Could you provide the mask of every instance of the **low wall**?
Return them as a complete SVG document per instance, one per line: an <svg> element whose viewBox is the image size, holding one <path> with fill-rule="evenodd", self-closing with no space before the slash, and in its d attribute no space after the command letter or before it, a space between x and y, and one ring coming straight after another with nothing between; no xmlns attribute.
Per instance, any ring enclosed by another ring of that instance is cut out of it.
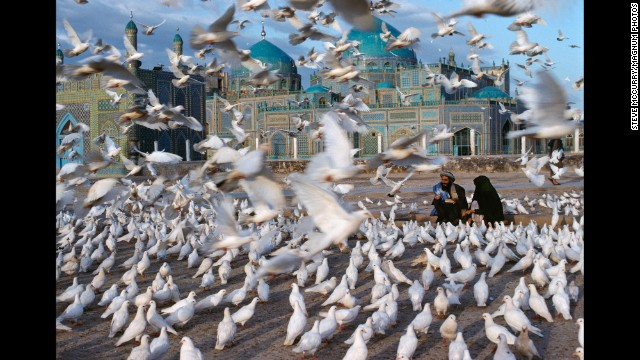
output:
<svg viewBox="0 0 640 360"><path fill-rule="evenodd" d="M478 155L476 156L448 156L448 161L442 169L454 172L477 173L514 172L520 172L521 167L520 162L514 162L521 156L517 155ZM169 177L186 175L191 170L201 167L205 161L184 161L177 164L169 165L155 164L158 173ZM268 163L274 173L281 174L287 174L293 172L303 172L309 160L269 160ZM563 166L580 166L583 161L583 153L567 154L563 162ZM399 173L407 171L405 167L394 166L392 172ZM369 159L358 158L354 159L356 164L365 164ZM142 176L151 176L145 166ZM544 166L542 171L549 171L549 164ZM366 172L375 172L374 168Z"/></svg>

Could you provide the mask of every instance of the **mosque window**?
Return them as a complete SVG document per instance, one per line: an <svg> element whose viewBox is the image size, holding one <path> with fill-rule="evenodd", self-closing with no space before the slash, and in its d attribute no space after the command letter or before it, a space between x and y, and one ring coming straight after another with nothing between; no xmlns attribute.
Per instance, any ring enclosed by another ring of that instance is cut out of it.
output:
<svg viewBox="0 0 640 360"><path fill-rule="evenodd" d="M372 70L377 70L378 67L376 63L372 61L368 63L367 62L367 67Z"/></svg>
<svg viewBox="0 0 640 360"><path fill-rule="evenodd" d="M388 71L392 69L391 63L390 62L386 62L384 65L385 70Z"/></svg>
<svg viewBox="0 0 640 360"><path fill-rule="evenodd" d="M63 90L63 84L57 84L57 92L62 92Z"/></svg>
<svg viewBox="0 0 640 360"><path fill-rule="evenodd" d="M86 80L86 89L90 90L91 88L91 80Z"/></svg>
<svg viewBox="0 0 640 360"><path fill-rule="evenodd" d="M318 101L319 105L326 105L326 99L323 97L321 97Z"/></svg>
<svg viewBox="0 0 640 360"><path fill-rule="evenodd" d="M411 79L412 81L412 87L416 87L420 86L420 74L418 70L413 70Z"/></svg>
<svg viewBox="0 0 640 360"><path fill-rule="evenodd" d="M410 78L408 77L402 77L401 80L401 85L403 88L407 88L411 87L410 82Z"/></svg>
<svg viewBox="0 0 640 360"><path fill-rule="evenodd" d="M283 79L285 78L281 79L281 87L282 89L286 89L287 87L287 79Z"/></svg>

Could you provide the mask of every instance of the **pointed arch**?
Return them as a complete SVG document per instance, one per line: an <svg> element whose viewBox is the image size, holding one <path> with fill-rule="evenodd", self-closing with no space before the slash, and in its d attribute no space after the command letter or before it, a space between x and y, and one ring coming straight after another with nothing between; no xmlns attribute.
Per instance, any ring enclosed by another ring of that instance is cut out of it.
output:
<svg viewBox="0 0 640 360"><path fill-rule="evenodd" d="M466 156L471 155L470 142L470 130L467 126L453 133L455 134L452 139L453 143L453 156Z"/></svg>
<svg viewBox="0 0 640 360"><path fill-rule="evenodd" d="M287 156L286 149L286 138L282 133L278 132L271 136L270 140L271 146L271 156L274 158L281 158Z"/></svg>
<svg viewBox="0 0 640 360"><path fill-rule="evenodd" d="M158 145L158 150L161 151L172 152L171 145L171 139L168 131L166 130L162 130L159 138Z"/></svg>
<svg viewBox="0 0 640 360"><path fill-rule="evenodd" d="M516 150L517 145L514 141L514 139L508 139L508 135L513 129L513 124L508 118L502 127L502 154L512 154L516 153L517 149Z"/></svg>
<svg viewBox="0 0 640 360"><path fill-rule="evenodd" d="M182 130L183 131L179 131L176 137L176 141L174 154L181 156L183 160L187 160L186 151L186 142L187 140L186 131Z"/></svg>
<svg viewBox="0 0 640 360"><path fill-rule="evenodd" d="M66 135L62 134L63 130L71 125L71 126L75 126L79 121L73 117L69 111L61 119L56 128L56 146L59 147L63 139ZM56 166L58 169L68 162L83 162L81 157L75 160L70 160L66 158L67 154L72 150L68 150L65 154L60 155L56 154ZM84 142L82 139L79 144L73 148L77 152L84 157Z"/></svg>

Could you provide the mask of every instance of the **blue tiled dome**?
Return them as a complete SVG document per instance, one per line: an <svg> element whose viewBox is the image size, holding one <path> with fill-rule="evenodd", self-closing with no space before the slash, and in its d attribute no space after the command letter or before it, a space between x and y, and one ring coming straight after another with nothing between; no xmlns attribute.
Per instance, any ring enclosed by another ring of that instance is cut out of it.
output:
<svg viewBox="0 0 640 360"><path fill-rule="evenodd" d="M179 43L183 44L183 40L181 36L177 33L176 34L173 39L174 44L175 43Z"/></svg>
<svg viewBox="0 0 640 360"><path fill-rule="evenodd" d="M284 75L291 74L297 74L297 68L293 59L282 50L267 40L263 39L249 48L251 51L251 57L271 65L270 70L274 70L278 69L280 73ZM231 74L249 74L250 70L242 66L233 69Z"/></svg>
<svg viewBox="0 0 640 360"><path fill-rule="evenodd" d="M392 83L388 82L382 82L376 85L376 89L395 89L395 87Z"/></svg>
<svg viewBox="0 0 640 360"><path fill-rule="evenodd" d="M506 98L511 98L508 94L501 90L497 88L491 86L487 86L474 92L470 97L484 99L489 98L493 99Z"/></svg>
<svg viewBox="0 0 640 360"><path fill-rule="evenodd" d="M375 16L373 18L373 32L367 32L352 28L347 39L352 41L356 40L360 42L358 49L368 60L372 57L396 57L410 59L416 61L416 55L413 49L404 48L393 50L393 54L384 50L386 44L379 36L382 31L381 28L383 21ZM402 33L399 30L385 22L388 30L396 37ZM351 55L351 49L345 55L345 57ZM405 59L397 59L401 61Z"/></svg>
<svg viewBox="0 0 640 360"><path fill-rule="evenodd" d="M315 85L311 87L310 87L303 92L307 93L325 93L329 92L330 89L321 85Z"/></svg>

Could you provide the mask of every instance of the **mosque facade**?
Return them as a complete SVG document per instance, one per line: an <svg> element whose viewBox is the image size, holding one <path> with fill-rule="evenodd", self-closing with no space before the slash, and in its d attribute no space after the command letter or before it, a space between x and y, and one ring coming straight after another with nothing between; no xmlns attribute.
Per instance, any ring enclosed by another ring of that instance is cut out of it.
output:
<svg viewBox="0 0 640 360"><path fill-rule="evenodd" d="M136 161L140 155L133 150L135 146L142 151L149 153L155 150L162 150L179 155L185 160L199 160L204 159L203 155L192 150L192 144L199 142L206 136L208 125L204 124L203 131L195 131L186 127L164 130L153 130L137 125L132 127L127 134L123 134L117 120L134 102L136 95L129 93L116 105L111 105L111 99L100 85L102 74L96 74L83 81L70 81L57 84L56 91L56 103L64 105L64 109L56 111L56 145L59 145L63 137L62 130L71 125L81 122L90 126L90 133L85 135L83 143L75 148L82 155L86 154L96 146L91 140L105 132L123 149L122 153ZM207 79L206 84L189 83L183 88L176 88L170 81L176 77L161 65L148 69L142 69L140 60L128 63L127 68L138 77L144 85L145 90L151 89L162 103L171 106L183 105L183 114L202 121L206 119L206 102L207 94L212 95L227 87L227 78L225 73L219 73ZM138 29L132 18L125 28L125 34L135 48L138 44ZM126 170L121 165L113 164L101 171L98 175L112 175L125 174ZM177 31L173 39L173 49L178 55L183 53L183 39ZM56 167L59 168L69 161L65 154L56 157ZM56 53L57 62L65 62L63 53L59 48ZM194 79L203 82L205 79L197 75L191 75ZM118 89L117 93L127 92Z"/></svg>
<svg viewBox="0 0 640 360"><path fill-rule="evenodd" d="M204 130L199 132L184 127L172 130L153 130L137 125L123 135L116 121L135 101L131 93L115 106L110 105L110 98L100 86L100 73L83 81L70 81L56 85L56 103L64 105L64 109L56 111L56 137L58 146L63 138L62 131L70 123L83 122L91 127L90 133L76 149L81 154L87 154L94 146L92 139L105 132L120 145L127 156L136 160L138 155L133 149L134 145L144 152L162 150L179 155L185 160L202 160L206 156L192 150L192 145L205 138L208 133L227 138L233 137L230 131L232 114L221 111L219 98L244 103L237 108L244 113L243 129L250 135L245 144L253 149L263 143L270 143L269 159L308 158L322 150L322 143L310 139L310 134L334 102L340 102L349 92L353 82L341 83L325 79L318 73L311 74L309 87L304 90L294 59L267 39L263 26L261 40L249 48L253 57L280 71L282 79L255 92L246 82L251 72L240 66L218 73L206 80L198 76L192 76L207 85L192 83L180 90L172 85L173 74L159 66L143 70L139 61L128 64L129 70L135 73L147 89L152 89L162 103L172 106L183 105L185 116L192 116L203 122ZM370 81L362 83L369 91L356 93L372 110L360 114L368 126L368 132L350 134L354 148L361 148L356 157L371 157L399 138L412 135L422 130L429 132L443 123L455 134L453 138L428 146L428 154L459 156L520 153L522 149L521 139L507 139L508 132L518 129L518 125L512 123L509 114L499 114L499 103L517 114L525 110L518 98L518 91L510 95L509 61L481 68L492 75L505 71L504 84L498 87L487 79L473 80L470 65L456 60L453 51L435 63L423 64L413 50L404 48L387 52L378 34L383 20L374 17L377 28L371 33L352 29L348 39L360 42L358 56L351 51L344 52L343 63L359 66L362 77ZM450 77L453 72L478 84L474 89L461 88L454 94L448 94L439 86L425 86L428 70ZM583 130L565 137L565 148L573 149L576 135L580 137L579 151L584 147ZM125 26L125 34L137 48L137 27L132 20ZM546 141L526 139L526 148L532 146L535 153L546 153ZM296 129L291 119L294 115L310 121L311 125L291 137ZM125 174L124 167L112 165L98 174L107 175ZM177 32L173 41L173 50L181 55L184 41ZM417 94L407 106L401 103L398 89L404 93ZM64 155L55 159L58 169L68 161ZM394 36L401 33L387 22L387 27ZM56 53L57 61L64 61L63 53L58 49ZM299 107L294 101L309 100Z"/></svg>
<svg viewBox="0 0 640 360"><path fill-rule="evenodd" d="M423 64L412 49L405 48L388 52L384 50L385 43L379 37L382 20L374 16L376 27L372 33L352 29L347 39L360 42L358 49L363 55L355 56L351 50L343 54L343 64L357 66L361 71L360 76L370 81L361 83L368 89L368 94L356 93L372 111L360 114L370 129L367 133L349 135L355 148L361 149L357 157L371 157L400 137L412 135L422 130L431 131L440 124L445 124L455 134L453 138L428 147L428 153L458 156L500 154L519 154L522 150L522 139L507 139L508 132L519 129L510 119L510 113L500 114L499 102L516 114L526 110L517 98L517 88L514 97L510 95L509 61L480 68L489 75L505 72L504 84L497 86L485 78L478 80L472 79L471 63L457 62L453 51L433 64ZM249 74L248 70L234 69L229 77L230 85L226 90L207 98L209 133L229 138L234 136L230 133L232 114L221 111L219 95L232 103L243 102L239 109L244 115L243 129L250 135L245 144L253 149L262 143L270 143L270 159L308 158L322 149L322 144L310 139L310 134L334 101L338 102L348 94L354 82L340 83L325 79L318 73L311 74L310 88L302 89L295 62L292 58L267 40L263 31L263 39L251 47L251 57L273 65L283 76L282 80L254 93L245 83ZM479 85L474 88L462 88L453 94L447 94L441 86L424 86L428 73L427 67L431 72L443 74L448 77L455 71L461 79L470 79ZM296 130L291 118L295 116L311 121L311 125L293 137L289 135ZM526 148L533 146L533 152L546 153L546 141L526 139ZM417 94L406 107L401 103L398 88L404 93ZM401 32L387 22L387 27L395 37ZM568 135L564 147L573 146L573 135ZM291 101L310 100L299 107ZM580 150L583 146L582 133L580 129Z"/></svg>

